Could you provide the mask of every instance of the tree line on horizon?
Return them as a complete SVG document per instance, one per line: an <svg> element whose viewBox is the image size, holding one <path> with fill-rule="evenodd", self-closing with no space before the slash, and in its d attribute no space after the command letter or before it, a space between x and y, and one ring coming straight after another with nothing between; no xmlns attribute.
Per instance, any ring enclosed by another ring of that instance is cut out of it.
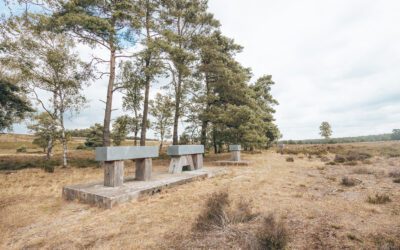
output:
<svg viewBox="0 0 400 250"><path fill-rule="evenodd" d="M44 112L31 114L29 129L35 133L47 149L47 157L51 158L52 148L57 140L63 145L63 165L67 166L67 148L68 130L64 125L65 116L76 114L88 104L83 88L102 77L108 78L103 124L94 124L87 134L92 134L93 146L119 145L129 133L138 139L138 145L145 146L147 132L150 127L156 132L161 142L171 137L173 144L201 143L219 153L229 144L241 144L247 150L269 146L281 136L274 120L274 106L278 104L271 94L273 82L271 75L265 75L252 82L252 70L240 64L234 57L244 49L220 31L220 22L208 10L207 0L109 0L105 1L91 0L27 0L23 1L7 1L8 5L27 6L25 11L2 18L0 25L0 87L8 91L1 103L0 116L0 131L12 128L13 123L21 121L33 112L32 103L36 104ZM90 62L83 62L75 50L77 43L108 52L108 58L100 58L94 55ZM116 118L112 124L113 98L116 91L123 93L123 108L126 114ZM150 93L161 78L169 81L152 101ZM180 121L186 124L184 133L178 134ZM29 6L34 6L34 11L29 11ZM149 116L154 117L154 122L150 122Z"/></svg>
<svg viewBox="0 0 400 250"><path fill-rule="evenodd" d="M281 140L277 143L284 144L330 144L343 143L366 142L391 141L395 141L400 140L400 129L393 129L391 133L380 134L374 135L358 136L348 137L344 137L317 139L292 140Z"/></svg>

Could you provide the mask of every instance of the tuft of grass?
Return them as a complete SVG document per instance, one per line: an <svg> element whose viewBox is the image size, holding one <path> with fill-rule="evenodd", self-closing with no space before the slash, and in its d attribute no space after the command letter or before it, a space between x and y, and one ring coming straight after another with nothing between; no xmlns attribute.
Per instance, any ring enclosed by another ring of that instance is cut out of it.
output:
<svg viewBox="0 0 400 250"><path fill-rule="evenodd" d="M374 171L371 170L365 167L361 167L354 169L352 172L355 174L374 174Z"/></svg>
<svg viewBox="0 0 400 250"><path fill-rule="evenodd" d="M372 204L384 204L392 201L388 195L384 194L375 194L375 196L369 196L367 200L367 202L371 203Z"/></svg>
<svg viewBox="0 0 400 250"><path fill-rule="evenodd" d="M216 228L224 228L229 221L228 215L227 215L226 211L230 204L229 197L228 199L228 194L225 190L221 192L212 194L208 199L206 203L206 207L198 217L195 224L195 229L199 231L205 231L212 230Z"/></svg>
<svg viewBox="0 0 400 250"><path fill-rule="evenodd" d="M340 155L335 155L334 162L337 163L342 163L346 162L346 158L344 156Z"/></svg>
<svg viewBox="0 0 400 250"><path fill-rule="evenodd" d="M358 164L357 161L347 161L349 162L345 162L344 165L351 166L356 166Z"/></svg>
<svg viewBox="0 0 400 250"><path fill-rule="evenodd" d="M294 158L292 157L287 157L286 160L288 162L294 162Z"/></svg>
<svg viewBox="0 0 400 250"><path fill-rule="evenodd" d="M233 210L228 213L229 221L232 223L244 223L248 222L252 220L258 216L258 214L253 213L252 208L250 202L242 198L238 203L236 207L237 208Z"/></svg>
<svg viewBox="0 0 400 250"><path fill-rule="evenodd" d="M398 171L392 171L389 173L389 177L398 178L400 178L400 171L396 170Z"/></svg>
<svg viewBox="0 0 400 250"><path fill-rule="evenodd" d="M400 183L400 178L397 178L392 181L395 183Z"/></svg>
<svg viewBox="0 0 400 250"><path fill-rule="evenodd" d="M354 186L358 183L356 179L354 178L348 177L346 176L342 178L341 184L348 187L353 186Z"/></svg>
<svg viewBox="0 0 400 250"><path fill-rule="evenodd" d="M289 240L289 235L286 227L284 223L280 220L276 220L272 213L264 218L263 222L256 235L260 249L276 249L276 250L285 248Z"/></svg>

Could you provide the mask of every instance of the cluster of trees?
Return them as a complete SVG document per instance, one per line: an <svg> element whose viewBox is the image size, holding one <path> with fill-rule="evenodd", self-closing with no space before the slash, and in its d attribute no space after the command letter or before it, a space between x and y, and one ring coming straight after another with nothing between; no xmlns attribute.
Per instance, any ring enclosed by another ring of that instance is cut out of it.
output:
<svg viewBox="0 0 400 250"><path fill-rule="evenodd" d="M145 145L147 132L150 127L156 132L162 142L171 137L173 144L186 143L201 143L219 152L229 143L241 143L245 149L268 146L281 135L274 121L274 106L279 103L271 96L272 76L266 75L251 83L251 69L243 67L234 57L243 48L221 33L218 20L208 11L207 0L113 0L99 1L77 0L54 0L30 1L23 1L26 6L35 5L36 13L31 13L28 8L20 15L12 15L1 22L1 41L0 61L2 68L0 75L1 82L12 78L14 91L24 90L45 112L35 116L35 122L29 128L42 138L49 158L55 141L61 141L64 151L64 166L67 166L67 134L64 124L66 114L76 114L87 102L81 90L97 77L108 77L103 124L96 124L89 129L74 132L88 137L88 146L119 144L131 133L135 139L135 145ZM108 59L93 56L90 62L83 62L75 52L74 47L77 42L107 51ZM116 118L112 125L113 96L116 91L123 93L123 107L126 115ZM150 94L154 85L161 79L166 79L163 94L158 93L151 101ZM32 111L21 91L20 96L26 107L21 104L15 112L17 117L23 118L22 113ZM186 125L183 133L179 136L181 121ZM107 70L95 73L101 63ZM150 122L150 116L154 117L154 122ZM10 127L10 123L2 126Z"/></svg>

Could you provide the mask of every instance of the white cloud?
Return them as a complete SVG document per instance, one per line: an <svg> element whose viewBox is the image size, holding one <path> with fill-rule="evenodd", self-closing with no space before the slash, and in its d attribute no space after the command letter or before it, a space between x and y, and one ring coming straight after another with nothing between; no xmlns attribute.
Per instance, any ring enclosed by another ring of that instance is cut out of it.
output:
<svg viewBox="0 0 400 250"><path fill-rule="evenodd" d="M254 79L264 74L272 74L276 84L273 89L273 93L280 103L277 109L277 123L286 139L318 138L318 125L324 120L331 121L335 136L349 136L389 132L394 128L400 126L399 112L400 108L400 73L398 69L400 65L400 35L396 24L400 22L400 17L397 13L400 3L396 1L310 1L265 1L257 0L244 1L236 0L230 1L216 0L210 2L211 10L222 23L222 30L244 47L244 51L238 58L245 66L253 67Z"/></svg>
<svg viewBox="0 0 400 250"><path fill-rule="evenodd" d="M213 0L209 2L211 12L221 21L223 33L245 47L243 52L237 58L244 66L253 68L254 80L264 74L272 74L276 84L273 88L273 94L279 102L276 115L277 123L286 139L318 138L318 126L325 119L333 125L334 136L351 136L390 132L394 128L400 127L400 45L400 32L398 32L400 2L393 0L380 1L366 0L305 0L301 1L289 0L274 1L268 0ZM79 116L68 122L70 128L86 128L96 122L102 123L104 114L104 105L99 99L105 100L107 81L106 77L87 88L86 93L90 101L90 108L83 110ZM80 46L79 51L82 57L88 61L92 52L107 59L108 55L105 50L90 51ZM119 109L112 114L114 118L122 113L121 95L117 94L114 98L113 107ZM160 83L152 89L152 95L160 90Z"/></svg>

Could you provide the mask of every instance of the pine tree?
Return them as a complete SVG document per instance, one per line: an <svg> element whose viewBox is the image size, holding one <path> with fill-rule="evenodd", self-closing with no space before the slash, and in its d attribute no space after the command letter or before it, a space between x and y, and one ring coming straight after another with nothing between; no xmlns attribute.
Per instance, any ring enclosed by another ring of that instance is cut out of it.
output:
<svg viewBox="0 0 400 250"><path fill-rule="evenodd" d="M95 47L100 47L109 51L109 60L104 60L100 58L94 57L97 62L109 63L109 70L105 74L109 75L103 129L103 146L110 146L110 130L113 92L115 91L116 63L117 58L124 57L120 52L124 45L133 44L135 40L135 34L140 28L140 23L137 18L137 1L125 0L106 0L102 1L84 0L70 0L62 3L59 9L54 12L51 28L60 32L68 32L76 38L83 42Z"/></svg>
<svg viewBox="0 0 400 250"><path fill-rule="evenodd" d="M182 106L186 96L189 85L192 79L194 64L197 58L195 53L198 49L194 43L197 37L210 33L214 28L219 26L219 22L215 20L211 14L207 12L207 1L201 0L163 0L161 13L162 25L161 29L162 39L160 43L168 60L167 64L171 77L171 84L174 95L174 99L175 105L174 109L173 144L178 144L178 125L182 112Z"/></svg>

